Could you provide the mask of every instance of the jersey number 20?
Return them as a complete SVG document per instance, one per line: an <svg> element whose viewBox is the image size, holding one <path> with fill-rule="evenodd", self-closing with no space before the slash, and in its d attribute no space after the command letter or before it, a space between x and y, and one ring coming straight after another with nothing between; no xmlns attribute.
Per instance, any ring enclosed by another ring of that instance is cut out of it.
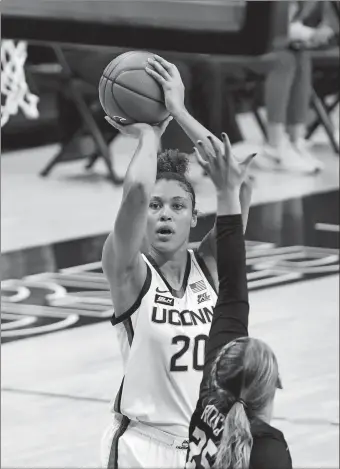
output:
<svg viewBox="0 0 340 469"><path fill-rule="evenodd" d="M188 366L183 364L178 364L179 359L184 356L188 350L190 346L190 341L193 340L194 342L193 355L193 360L192 365L194 370L198 371L202 371L204 366L205 345L209 337L203 334L191 339L190 337L182 335L176 336L172 339L172 345L182 344L182 348L172 356L170 364L170 371L174 372L177 371L188 371ZM198 352L203 349L203 354ZM199 361L199 354L201 359Z"/></svg>

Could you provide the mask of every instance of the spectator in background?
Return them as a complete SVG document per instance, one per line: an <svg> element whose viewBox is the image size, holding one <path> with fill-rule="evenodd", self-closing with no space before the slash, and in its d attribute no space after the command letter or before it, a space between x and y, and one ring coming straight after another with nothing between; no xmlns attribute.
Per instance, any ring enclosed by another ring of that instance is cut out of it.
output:
<svg viewBox="0 0 340 469"><path fill-rule="evenodd" d="M309 49L327 47L334 36L334 27L332 23L332 13L329 7L329 2L319 1L301 1L290 3L289 48L278 53L278 58L267 78L265 86L265 104L267 112L267 141L261 153L257 155L256 163L259 168L273 170L285 170L307 174L312 174L321 170L323 166L321 162L311 154L304 138L312 86L312 65Z"/></svg>

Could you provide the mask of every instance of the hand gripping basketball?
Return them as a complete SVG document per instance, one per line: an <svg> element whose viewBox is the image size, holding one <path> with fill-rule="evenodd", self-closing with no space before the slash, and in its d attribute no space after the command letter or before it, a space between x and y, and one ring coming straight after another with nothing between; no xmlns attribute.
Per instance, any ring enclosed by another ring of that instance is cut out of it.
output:
<svg viewBox="0 0 340 469"><path fill-rule="evenodd" d="M148 59L148 64L145 70L152 77L162 86L164 93L165 104L168 111L175 117L185 108L184 99L185 89L179 71L176 66L157 55L153 55L153 57Z"/></svg>

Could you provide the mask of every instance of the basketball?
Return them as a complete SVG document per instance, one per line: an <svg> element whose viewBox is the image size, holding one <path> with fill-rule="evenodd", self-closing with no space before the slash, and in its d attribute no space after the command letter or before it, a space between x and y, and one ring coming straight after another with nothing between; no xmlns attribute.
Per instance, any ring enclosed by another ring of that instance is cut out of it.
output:
<svg viewBox="0 0 340 469"><path fill-rule="evenodd" d="M106 67L101 77L99 84L99 96L100 102L106 114L113 119L118 117L127 119L122 124L142 123L156 124L165 120L169 115L164 103L164 95L162 87L144 70L148 63L147 59L152 58L153 54L148 52L135 51L131 51L120 55L110 62Z"/></svg>

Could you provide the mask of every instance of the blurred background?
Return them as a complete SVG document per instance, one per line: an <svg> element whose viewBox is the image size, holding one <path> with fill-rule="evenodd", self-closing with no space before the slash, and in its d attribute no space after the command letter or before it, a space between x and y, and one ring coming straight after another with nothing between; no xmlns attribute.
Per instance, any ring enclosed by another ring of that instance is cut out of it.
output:
<svg viewBox="0 0 340 469"><path fill-rule="evenodd" d="M110 419L110 401L114 399L123 372L115 332L109 321L112 309L108 285L103 276L100 262L103 243L112 228L121 198L124 175L137 143L120 135L106 123L98 98L98 83L105 66L122 52L139 49L158 53L178 66L186 89L186 108L216 136L227 131L237 156L258 152L252 171L255 183L247 231L247 263L251 305L250 334L262 338L272 345L279 359L284 387L275 409L274 425L286 432L295 468L339 468L338 340L339 207L339 3L330 1L122 0L3 0L0 6L2 22L1 66L2 188L1 192L2 380L2 411L1 466L5 468L99 467L100 438ZM216 206L214 187L191 156L190 177L198 196L199 223L192 233L192 247L202 239L213 223ZM173 120L162 138L162 148L178 148L192 155L192 144Z"/></svg>

